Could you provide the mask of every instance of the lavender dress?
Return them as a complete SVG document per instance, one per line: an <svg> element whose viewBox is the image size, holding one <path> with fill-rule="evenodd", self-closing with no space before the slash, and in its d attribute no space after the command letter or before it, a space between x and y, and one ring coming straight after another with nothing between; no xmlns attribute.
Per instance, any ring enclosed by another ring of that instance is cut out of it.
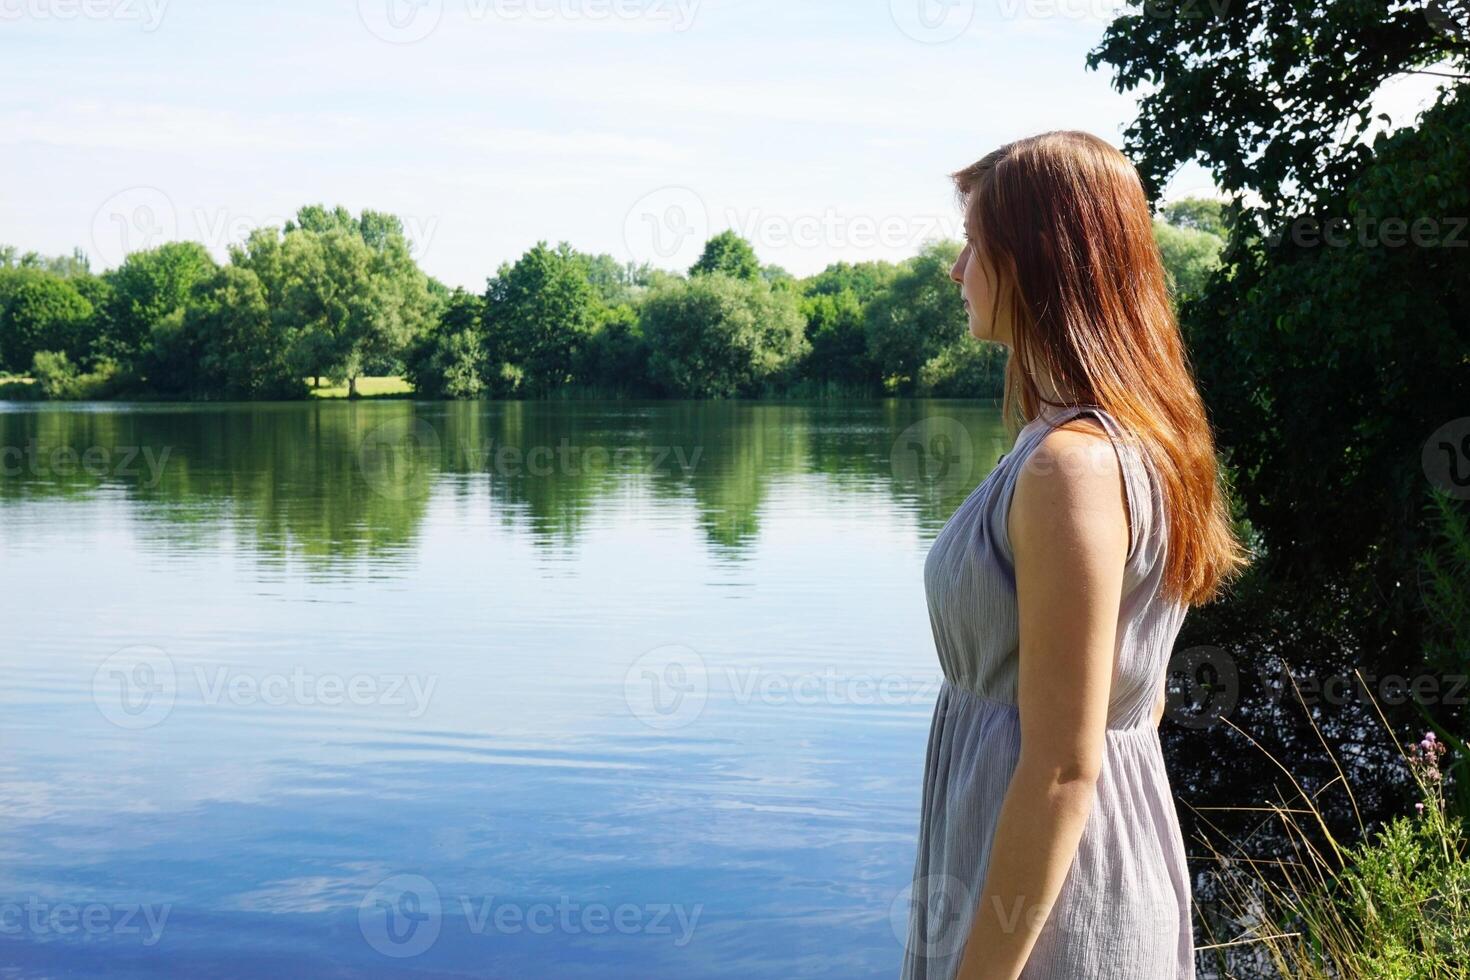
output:
<svg viewBox="0 0 1470 980"><path fill-rule="evenodd" d="M938 535L928 555L924 574L932 629L945 678L935 710L928 744L920 828L902 976L907 980L954 977L981 896L998 816L1020 749L1017 683L1019 644L1013 561L1005 522L1019 470L1050 428L1084 412L1102 420L1122 465L1133 534L1125 569L1102 769L1096 797L1073 863L1021 976L1023 980L1171 980L1194 977L1191 895L1182 839L1152 713L1165 682L1167 661L1188 607L1160 595L1166 540L1163 500L1146 453L1104 409L1048 407L1021 430L1011 451L962 504Z"/></svg>

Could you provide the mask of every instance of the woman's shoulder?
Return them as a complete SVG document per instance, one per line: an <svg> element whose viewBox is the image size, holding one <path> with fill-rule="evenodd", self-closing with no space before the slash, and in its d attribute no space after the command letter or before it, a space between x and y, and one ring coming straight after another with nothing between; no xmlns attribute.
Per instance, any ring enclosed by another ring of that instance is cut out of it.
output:
<svg viewBox="0 0 1470 980"><path fill-rule="evenodd" d="M1061 507L1095 509L1098 501L1114 499L1123 500L1126 479L1113 441L1106 432L1073 419L1038 435L1034 446L1018 466L1015 482L1013 510L1034 510L1038 516L1044 516L1047 510Z"/></svg>
<svg viewBox="0 0 1470 980"><path fill-rule="evenodd" d="M1111 415L1100 409L1085 409L1038 432L1016 475L1008 520L1016 525L1014 535L1018 540L1027 536L1021 526L1029 524L1039 527L1060 522L1071 523L1102 539L1122 527L1130 559L1137 550L1146 505L1137 465L1138 451Z"/></svg>

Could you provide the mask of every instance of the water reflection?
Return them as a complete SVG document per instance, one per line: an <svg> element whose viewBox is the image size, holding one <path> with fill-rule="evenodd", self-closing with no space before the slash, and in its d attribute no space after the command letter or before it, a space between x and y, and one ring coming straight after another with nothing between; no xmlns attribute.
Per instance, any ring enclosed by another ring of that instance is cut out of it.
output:
<svg viewBox="0 0 1470 980"><path fill-rule="evenodd" d="M572 545L599 501L633 495L654 503L692 500L709 543L735 555L759 534L759 513L771 490L790 480L819 477L836 492L880 489L932 534L1010 443L996 411L967 402L894 402L815 406L736 403L320 403L289 405L31 407L17 404L0 411L0 499L77 498L114 490L126 495L144 519L162 519L163 545L203 543L223 519L253 532L253 550L329 559L392 550L411 542L434 494L461 501L483 498L503 522L546 544Z"/></svg>
<svg viewBox="0 0 1470 980"><path fill-rule="evenodd" d="M0 957L22 976L62 973L323 976L892 976L900 950L891 920L911 868L923 748L937 678L919 574L928 540L1010 443L993 408L968 403L752 404L388 404L0 407L0 593L7 598L0 722L0 806L9 827L0 868ZM65 929L90 909L97 929Z"/></svg>

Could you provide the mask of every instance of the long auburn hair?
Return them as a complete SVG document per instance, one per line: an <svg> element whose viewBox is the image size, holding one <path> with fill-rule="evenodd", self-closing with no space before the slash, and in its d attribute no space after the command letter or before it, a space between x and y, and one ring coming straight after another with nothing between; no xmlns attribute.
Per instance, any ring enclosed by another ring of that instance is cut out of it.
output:
<svg viewBox="0 0 1470 980"><path fill-rule="evenodd" d="M1013 328L1013 350L1006 371L1003 411L1013 435L1020 424L1037 417L1045 400L1035 381L1039 364L1062 391L1074 393L1077 403L1102 407L1143 444L1161 480L1169 526L1163 589L1166 595L1193 606L1211 602L1251 560L1233 530L1216 456L1213 435L1172 307L1149 205L1136 170L1118 149L1089 133L1057 130L1010 143L952 175L965 207L965 227L976 253L1010 289L995 289L996 312L1007 295Z"/></svg>

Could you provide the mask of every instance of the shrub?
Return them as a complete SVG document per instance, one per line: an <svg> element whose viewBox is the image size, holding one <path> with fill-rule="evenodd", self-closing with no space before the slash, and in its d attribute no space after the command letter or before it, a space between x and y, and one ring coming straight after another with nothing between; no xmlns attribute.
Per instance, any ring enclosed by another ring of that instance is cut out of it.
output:
<svg viewBox="0 0 1470 980"><path fill-rule="evenodd" d="M771 290L764 282L737 279L716 271L661 286L645 300L641 312L642 333L650 350L650 371L657 385L675 395L698 398L727 397L757 393L763 385L776 384L806 352L805 325L792 292Z"/></svg>
<svg viewBox="0 0 1470 980"><path fill-rule="evenodd" d="M1414 816L1398 815L1371 833L1363 827L1357 844L1339 844L1319 807L1319 793L1309 793L1291 776L1300 797L1265 807L1284 829L1289 845L1280 861L1249 854L1241 843L1228 843L1224 854L1209 840L1204 841L1217 859L1224 905L1247 934L1218 946L1256 943L1280 978L1308 980L1435 980L1465 977L1464 964L1470 963L1470 846L1464 821L1446 810L1441 762L1446 747L1432 732L1401 754L1420 796ZM1351 788L1340 776L1339 781L1358 812Z"/></svg>
<svg viewBox="0 0 1470 980"><path fill-rule="evenodd" d="M31 373L38 389L45 398L55 400L82 400L102 398L110 394L118 373L118 363L101 357L90 372L82 373L64 352L40 351L34 355Z"/></svg>

